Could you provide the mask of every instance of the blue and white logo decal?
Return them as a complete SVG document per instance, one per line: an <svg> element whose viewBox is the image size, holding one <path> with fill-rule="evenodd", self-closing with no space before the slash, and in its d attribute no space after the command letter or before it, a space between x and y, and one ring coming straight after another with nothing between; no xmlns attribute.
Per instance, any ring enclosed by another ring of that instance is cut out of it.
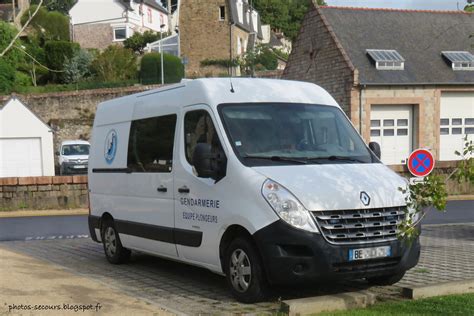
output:
<svg viewBox="0 0 474 316"><path fill-rule="evenodd" d="M113 129L109 131L105 140L104 152L104 156L107 163L110 164L112 163L115 157L117 149L117 143L118 141L117 132Z"/></svg>

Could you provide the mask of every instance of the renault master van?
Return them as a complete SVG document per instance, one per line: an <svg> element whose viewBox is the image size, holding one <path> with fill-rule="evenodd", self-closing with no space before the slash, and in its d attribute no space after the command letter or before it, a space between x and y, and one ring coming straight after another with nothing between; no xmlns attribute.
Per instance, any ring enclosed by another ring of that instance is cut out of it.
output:
<svg viewBox="0 0 474 316"><path fill-rule="evenodd" d="M373 151L366 145L337 103L325 90L314 84L292 81L243 78L194 80L105 102L98 106L93 127L89 169L90 207L89 226L92 240L103 243L106 258L110 263L117 264L126 261L134 250L202 267L226 276L231 292L240 302L262 301L269 286L280 284L321 284L335 280L365 279L372 284L392 284L400 280L406 271L417 264L420 252L418 239L409 244L397 239L398 225L408 213L403 194L397 189L406 185L405 180L381 163L376 154L378 147L372 145Z"/></svg>

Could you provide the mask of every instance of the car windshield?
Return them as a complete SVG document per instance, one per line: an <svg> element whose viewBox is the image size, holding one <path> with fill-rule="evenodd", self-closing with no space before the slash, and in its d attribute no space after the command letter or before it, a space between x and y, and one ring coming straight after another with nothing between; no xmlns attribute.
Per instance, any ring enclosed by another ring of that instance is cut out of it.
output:
<svg viewBox="0 0 474 316"><path fill-rule="evenodd" d="M236 153L244 164L251 166L256 166L282 164L323 164L346 163L373 163L373 157L352 125L340 109L333 106L302 104L268 103L259 103L257 104L224 104L219 106L219 111L231 143Z"/></svg>
<svg viewBox="0 0 474 316"><path fill-rule="evenodd" d="M62 155L68 156L77 155L89 155L89 151L90 145L84 144L73 144L69 145L63 145L62 150Z"/></svg>

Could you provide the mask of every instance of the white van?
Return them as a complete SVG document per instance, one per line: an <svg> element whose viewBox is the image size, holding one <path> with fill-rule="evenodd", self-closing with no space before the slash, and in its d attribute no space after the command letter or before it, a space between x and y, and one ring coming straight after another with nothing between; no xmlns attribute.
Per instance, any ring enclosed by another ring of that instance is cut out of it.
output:
<svg viewBox="0 0 474 316"><path fill-rule="evenodd" d="M60 175L73 174L85 174L87 173L89 154L90 147L90 143L86 141L82 140L66 140L62 141L59 149L56 153L57 157L58 155L59 173Z"/></svg>
<svg viewBox="0 0 474 316"><path fill-rule="evenodd" d="M121 263L130 256L131 249L203 267L226 276L232 293L242 302L255 302L263 299L270 285L366 278L371 284L391 284L400 280L406 271L417 264L420 251L419 241L408 244L397 239L397 225L406 215L406 203L399 187L405 186L405 180L385 166L366 145L336 102L325 90L313 84L293 81L242 78L194 80L105 102L98 106L93 127L89 174L90 202L89 226L92 239L103 243L106 257L112 263ZM371 144L375 152L380 149Z"/></svg>

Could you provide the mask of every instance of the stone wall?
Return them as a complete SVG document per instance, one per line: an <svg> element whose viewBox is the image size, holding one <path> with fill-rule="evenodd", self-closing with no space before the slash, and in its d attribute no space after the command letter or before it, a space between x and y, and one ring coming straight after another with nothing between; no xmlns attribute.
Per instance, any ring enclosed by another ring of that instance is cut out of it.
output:
<svg viewBox="0 0 474 316"><path fill-rule="evenodd" d="M314 8L306 14L298 36L295 42L286 67L282 75L282 79L298 80L311 82L319 85L325 89L332 95L345 111L350 118L351 116L349 107L350 101L351 91L354 84L354 76L353 69L330 27L326 22L323 16Z"/></svg>
<svg viewBox="0 0 474 316"><path fill-rule="evenodd" d="M23 209L57 209L88 208L88 200L87 176L59 176L55 177L34 177L12 178L0 178L0 211Z"/></svg>
<svg viewBox="0 0 474 316"><path fill-rule="evenodd" d="M73 41L79 43L82 48L94 48L98 49L103 50L113 43L114 36L113 35L113 29L110 24L104 23L94 24L74 25L72 28L72 35ZM115 43L121 43L120 41Z"/></svg>
<svg viewBox="0 0 474 316"><path fill-rule="evenodd" d="M97 105L104 101L123 96L144 91L159 86L137 86L133 87L107 89L87 90L68 92L51 93L43 94L16 95L32 112L55 130L54 137L54 148L57 150L62 140L78 139L80 138L88 140L90 138L90 134ZM9 100L10 96L0 96L0 104L4 104Z"/></svg>

